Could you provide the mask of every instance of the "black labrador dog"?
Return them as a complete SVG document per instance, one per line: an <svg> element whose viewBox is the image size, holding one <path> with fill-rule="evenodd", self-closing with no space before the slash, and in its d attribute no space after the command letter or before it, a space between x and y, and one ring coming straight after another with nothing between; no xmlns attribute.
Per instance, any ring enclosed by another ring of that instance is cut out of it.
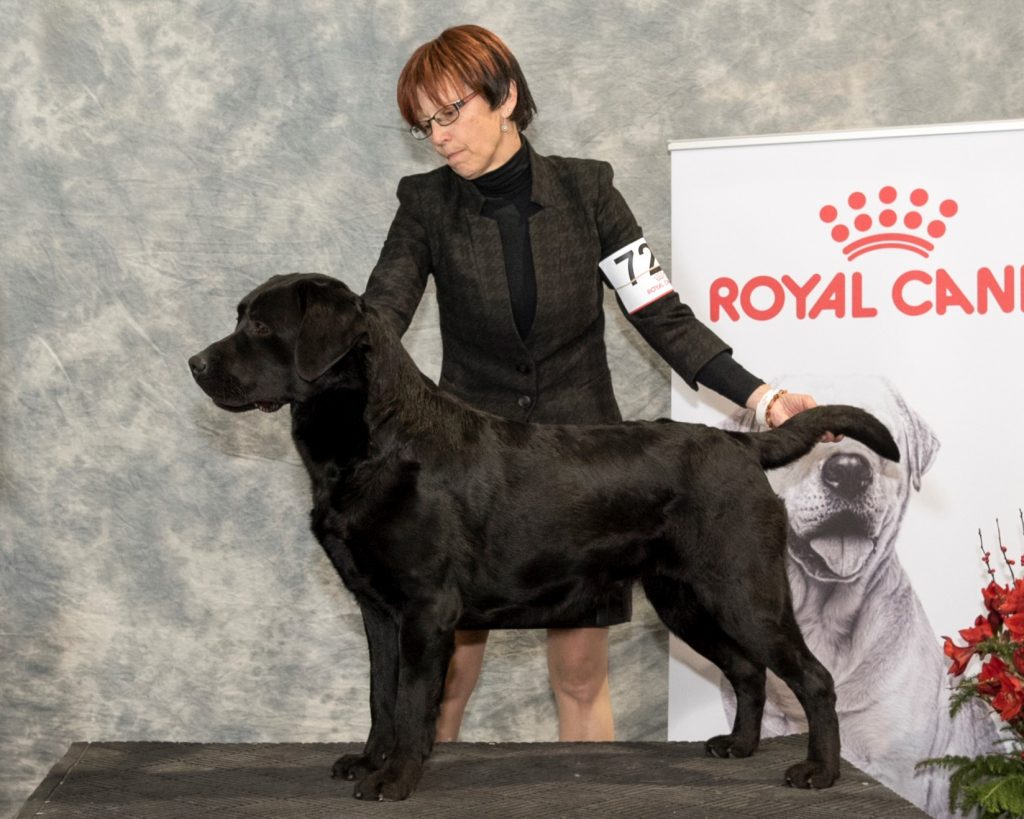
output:
<svg viewBox="0 0 1024 819"><path fill-rule="evenodd" d="M860 409L835 405L805 411L772 432L744 433L666 421L589 426L531 425L480 412L440 389L421 374L383 318L339 281L313 273L276 276L242 299L235 331L189 360L195 380L220 408L272 411L291 404L293 439L313 481L312 529L361 609L369 645L372 725L363 753L340 758L333 775L358 780L354 795L364 799L405 799L414 790L433 745L436 719L456 624L465 613L478 618L538 606L560 615L608 588L638 581L668 629L719 666L736 691L738 707L731 733L707 740L707 752L720 757L750 755L758 746L768 667L795 691L809 722L809 758L787 769L786 780L795 787L826 788L839 776L839 734L832 677L807 648L793 614L785 567L787 517L762 470L782 466L807 453L827 431L849 435L891 460L899 459L898 447L882 423Z"/></svg>

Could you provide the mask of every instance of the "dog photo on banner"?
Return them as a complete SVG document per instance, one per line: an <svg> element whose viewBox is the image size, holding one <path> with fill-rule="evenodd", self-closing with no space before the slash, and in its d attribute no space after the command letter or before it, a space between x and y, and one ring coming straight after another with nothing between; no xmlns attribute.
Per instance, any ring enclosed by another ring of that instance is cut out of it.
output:
<svg viewBox="0 0 1024 819"><path fill-rule="evenodd" d="M1013 455L1020 447L993 432L1014 427L1013 410L1024 397L1017 379L1007 378L997 350L1021 347L1020 315L1024 308L1024 244L1016 227L1024 216L1019 194L1024 178L1014 158L1024 147L1024 122L674 143L673 147L673 280L694 298L695 310L754 360L776 347L792 351L800 370L773 378L773 384L813 393L819 401L860 405L884 421L899 443L900 463L881 460L852 440L823 444L799 462L769 473L769 482L785 503L789 519L788 572L797 619L809 645L835 678L843 756L935 817L950 816L947 771L917 763L953 754L971 758L999 751L1001 732L991 710L973 699L950 718L953 679L941 639L976 621L985 571L978 549L979 529L994 548L998 518L1009 554L1021 555L1024 538L1016 519L1022 498ZM681 692L701 682L678 647L672 665L670 736L684 738L699 721ZM763 727L767 736L806 731L789 693L772 683ZM754 430L754 418L675 391L676 406L729 430ZM725 714L732 718L733 693L722 685Z"/></svg>
<svg viewBox="0 0 1024 819"><path fill-rule="evenodd" d="M951 754L971 756L991 751L999 737L996 727L977 703L971 703L949 720L950 691L946 659L936 643L936 633L899 559L901 524L939 450L939 441L923 419L906 404L895 385L879 377L792 376L774 378L774 383L805 383L820 400L835 403L853 397L894 432L902 457L898 464L884 459L850 439L817 450L795 464L768 473L769 482L784 501L789 519L788 574L797 618L807 643L835 678L844 757L938 816L946 812L947 794L943 776L936 773L909 775L920 760ZM772 736L806 732L807 727L790 692L771 678L762 734ZM722 426L752 432L755 423L748 413L738 413ZM730 719L735 707L731 688L722 687ZM899 635L899 650L894 650L894 636Z"/></svg>

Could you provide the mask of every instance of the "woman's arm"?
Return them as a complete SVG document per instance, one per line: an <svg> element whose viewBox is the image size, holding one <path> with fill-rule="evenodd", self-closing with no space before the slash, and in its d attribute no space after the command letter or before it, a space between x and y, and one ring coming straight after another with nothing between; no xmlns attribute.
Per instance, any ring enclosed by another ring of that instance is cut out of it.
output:
<svg viewBox="0 0 1024 819"><path fill-rule="evenodd" d="M699 385L706 386L737 404L756 411L762 400L767 397L758 419L772 426L777 426L796 413L817 405L810 395L782 391L776 396L773 388L741 366L732 356L732 349L696 317L689 306L681 302L677 293L669 288L656 300L638 309L619 298L620 309L649 345L694 389ZM612 183L612 168L606 163L599 163L598 204L598 225L602 243L602 258L615 260L621 257L620 252L642 238L642 232L626 202ZM653 266L657 264L652 250L648 246L644 262Z"/></svg>
<svg viewBox="0 0 1024 819"><path fill-rule="evenodd" d="M399 206L376 264L369 278L363 296L367 303L375 307L400 335L404 334L422 298L427 279L432 270L431 259L426 229L419 219L418 197L414 183L407 177L399 182L397 193Z"/></svg>

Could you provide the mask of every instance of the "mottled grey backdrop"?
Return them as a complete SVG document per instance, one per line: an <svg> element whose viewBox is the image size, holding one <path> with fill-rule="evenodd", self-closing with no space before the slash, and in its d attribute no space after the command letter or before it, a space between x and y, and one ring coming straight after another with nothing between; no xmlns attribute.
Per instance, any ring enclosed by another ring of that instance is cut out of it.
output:
<svg viewBox="0 0 1024 819"><path fill-rule="evenodd" d="M333 273L361 290L389 225L398 177L434 166L431 152L407 137L395 109L392 87L408 52L449 24L478 21L502 34L520 58L541 111L530 133L539 151L606 158L664 265L669 266L669 139L1024 117L1024 11L1017 0L738 2L734 0L565 0L546 4L485 0L213 0L188 3L169 0L5 0L0 7L0 497L3 509L0 608L0 813L11 814L72 740L316 741L361 739L367 729L367 659L357 612L306 529L307 481L288 439L288 414L234 416L215 410L190 381L186 357L230 329L237 298L270 274L298 270ZM463 736L475 740L549 740L557 735L539 634L497 634ZM664 739L667 640L648 609L640 605L633 625L613 630L612 672L619 736L624 739ZM614 312L610 332L616 388L628 418L668 414L668 376ZM428 297L405 341L428 373L439 371L435 309Z"/></svg>

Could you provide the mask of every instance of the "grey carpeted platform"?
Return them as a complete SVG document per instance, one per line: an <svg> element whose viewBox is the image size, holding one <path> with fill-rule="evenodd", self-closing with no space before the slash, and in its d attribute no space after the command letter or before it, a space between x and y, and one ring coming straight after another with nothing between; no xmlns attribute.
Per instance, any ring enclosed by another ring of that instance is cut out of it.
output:
<svg viewBox="0 0 1024 819"><path fill-rule="evenodd" d="M802 736L765 740L757 754L746 760L718 760L705 756L702 743L533 743L511 744L457 743L438 746L412 799L398 803L361 802L352 798L353 783L330 779L329 768L338 754L357 751L359 745L296 744L74 743L21 810L20 817L266 817L275 819L323 817L474 817L521 817L531 819L550 817L783 817L787 819L906 818L927 816L846 762L839 783L828 791L797 791L782 784L785 768L803 758L807 741Z"/></svg>

